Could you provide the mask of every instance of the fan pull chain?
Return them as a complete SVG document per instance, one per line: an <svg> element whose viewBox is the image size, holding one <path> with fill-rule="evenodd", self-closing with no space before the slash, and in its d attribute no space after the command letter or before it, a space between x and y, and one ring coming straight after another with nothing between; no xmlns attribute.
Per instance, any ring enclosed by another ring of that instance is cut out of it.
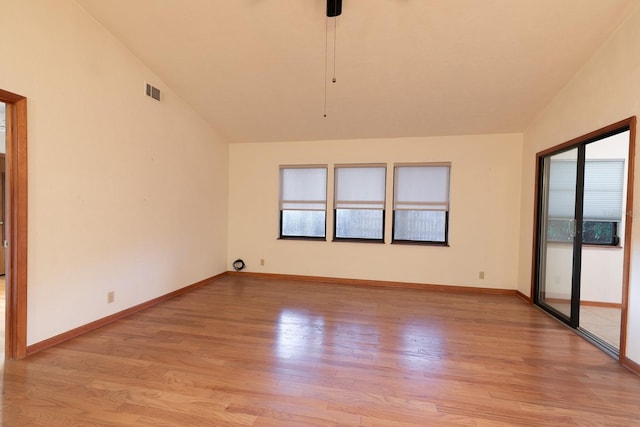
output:
<svg viewBox="0 0 640 427"><path fill-rule="evenodd" d="M327 16L326 20L325 33L325 64L324 87L324 111L323 109L325 119L327 116L327 88L328 66L328 35L329 19Z"/></svg>
<svg viewBox="0 0 640 427"><path fill-rule="evenodd" d="M324 96L323 117L327 117L328 82L329 66L329 19L330 17L334 18L333 56L333 64L332 83L336 84L337 80L336 71L337 65L337 16L341 14L342 0L333 0L333 10L330 9L331 3L332 0L327 0L327 15L325 29L325 64L324 87Z"/></svg>

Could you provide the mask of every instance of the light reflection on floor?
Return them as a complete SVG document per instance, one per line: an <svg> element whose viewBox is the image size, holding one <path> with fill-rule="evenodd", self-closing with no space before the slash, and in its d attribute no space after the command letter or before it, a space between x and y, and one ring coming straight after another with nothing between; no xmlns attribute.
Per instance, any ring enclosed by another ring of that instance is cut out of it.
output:
<svg viewBox="0 0 640 427"><path fill-rule="evenodd" d="M382 333L377 327L358 322L331 324L326 324L324 316L303 310L285 309L280 312L277 320L274 355L280 360L309 359L314 355L325 357L329 355L349 356L361 361L365 359L381 364L380 355L392 349L403 353L404 365L399 367L410 371L427 368L440 359L445 349L445 340L440 329L436 324L412 323L391 327Z"/></svg>
<svg viewBox="0 0 640 427"><path fill-rule="evenodd" d="M403 325L402 335L402 348L406 353L406 357L402 359L407 364L403 367L410 369L423 369L432 364L433 359L438 359L445 349L445 339L442 335L440 328L433 324L421 323L412 323Z"/></svg>
<svg viewBox="0 0 640 427"><path fill-rule="evenodd" d="M276 353L277 357L285 359L300 357L305 356L314 346L321 347L324 338L325 328L324 318L321 316L315 316L307 313L301 310L294 310L286 309L280 312L276 327Z"/></svg>

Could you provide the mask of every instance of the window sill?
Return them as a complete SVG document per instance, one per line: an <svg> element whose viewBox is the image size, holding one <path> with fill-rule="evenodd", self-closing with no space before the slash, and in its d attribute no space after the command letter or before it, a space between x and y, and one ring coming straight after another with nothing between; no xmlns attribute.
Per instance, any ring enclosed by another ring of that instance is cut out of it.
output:
<svg viewBox="0 0 640 427"><path fill-rule="evenodd" d="M318 241L322 241L326 242L327 241L326 237L317 237L297 236L281 236L276 240L297 240Z"/></svg>
<svg viewBox="0 0 640 427"><path fill-rule="evenodd" d="M439 242L417 241L399 240L395 240L391 242L391 244L402 245L407 245L428 246L433 246L450 247L450 245L446 242Z"/></svg>
<svg viewBox="0 0 640 427"><path fill-rule="evenodd" d="M384 244L385 243L383 239L371 239L349 238L335 238L331 241L334 242L341 242L362 243Z"/></svg>
<svg viewBox="0 0 640 427"><path fill-rule="evenodd" d="M581 248L590 249L605 249L610 250L619 249L623 249L623 246L619 245L594 244L583 243ZM555 246L573 246L573 242L548 241L546 245Z"/></svg>
<svg viewBox="0 0 640 427"><path fill-rule="evenodd" d="M603 245L587 244L583 244L582 247L588 249L608 249L612 250L619 249L623 249L623 247L619 245Z"/></svg>

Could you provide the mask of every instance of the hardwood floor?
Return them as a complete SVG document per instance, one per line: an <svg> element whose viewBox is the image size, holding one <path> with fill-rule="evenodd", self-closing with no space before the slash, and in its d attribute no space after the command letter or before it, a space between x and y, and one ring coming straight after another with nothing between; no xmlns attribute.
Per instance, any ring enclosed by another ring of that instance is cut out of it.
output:
<svg viewBox="0 0 640 427"><path fill-rule="evenodd" d="M24 360L5 362L2 375L2 426L123 426L449 426L543 426L558 425L621 426L640 425L640 378L624 369L612 359L550 317L514 296L466 294L265 280L229 276Z"/></svg>

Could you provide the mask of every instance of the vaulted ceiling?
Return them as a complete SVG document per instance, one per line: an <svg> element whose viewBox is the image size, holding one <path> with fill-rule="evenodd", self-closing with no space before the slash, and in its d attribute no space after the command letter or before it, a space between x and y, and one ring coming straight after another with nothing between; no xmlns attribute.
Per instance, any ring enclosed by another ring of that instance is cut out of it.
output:
<svg viewBox="0 0 640 427"><path fill-rule="evenodd" d="M75 0L113 34L231 142L293 141L522 132L640 2L640 0L343 0L343 14L335 20L325 18L326 0ZM335 67L336 83L331 81Z"/></svg>

